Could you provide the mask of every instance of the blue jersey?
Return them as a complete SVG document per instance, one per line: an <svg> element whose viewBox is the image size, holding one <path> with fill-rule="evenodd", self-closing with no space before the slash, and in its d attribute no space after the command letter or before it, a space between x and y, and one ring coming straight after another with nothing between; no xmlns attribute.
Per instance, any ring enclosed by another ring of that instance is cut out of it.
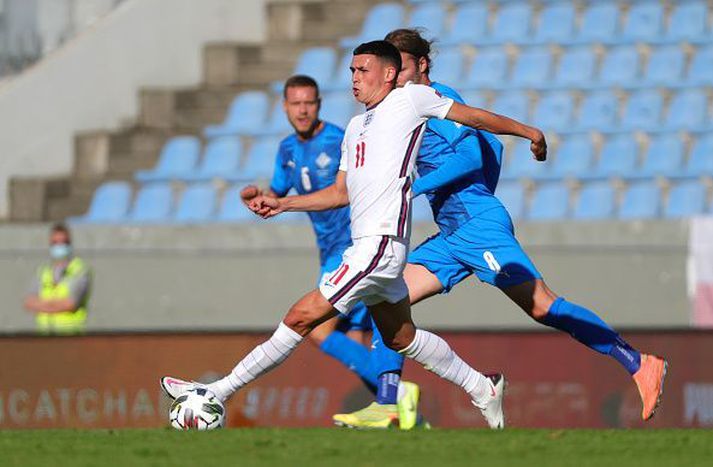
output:
<svg viewBox="0 0 713 467"><path fill-rule="evenodd" d="M503 145L495 136L487 132L469 128L448 120L429 119L416 163L419 176L423 177L437 169L456 155L478 163L478 168L451 184L426 194L431 205L436 223L443 234L449 234L471 219L489 211L494 218L509 217L502 204L494 195L500 173ZM439 83L432 83L432 87L441 94L460 103L465 103L456 91Z"/></svg>
<svg viewBox="0 0 713 467"><path fill-rule="evenodd" d="M326 188L335 183L341 157L341 144L344 133L342 129L325 121L324 126L320 132L307 141L301 141L295 133L282 140L277 154L273 176L270 187L278 196L284 196L293 188L300 194L306 194ZM349 207L308 213L315 233L320 254L320 264L324 264L330 256L341 255L346 248L351 245L350 216Z"/></svg>

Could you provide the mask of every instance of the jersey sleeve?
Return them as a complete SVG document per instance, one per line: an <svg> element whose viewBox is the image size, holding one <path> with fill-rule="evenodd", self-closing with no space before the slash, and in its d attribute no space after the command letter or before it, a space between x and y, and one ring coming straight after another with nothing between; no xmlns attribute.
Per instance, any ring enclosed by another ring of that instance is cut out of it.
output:
<svg viewBox="0 0 713 467"><path fill-rule="evenodd" d="M281 197L286 195L292 187L291 179L288 168L284 162L285 157L284 153L283 144L281 144L276 155L273 176L270 185L270 189L277 195Z"/></svg>
<svg viewBox="0 0 713 467"><path fill-rule="evenodd" d="M347 172L348 162L348 156L347 141L346 132L342 139L341 146L341 154L340 158L339 171ZM347 132L348 130L351 125L347 125Z"/></svg>
<svg viewBox="0 0 713 467"><path fill-rule="evenodd" d="M437 91L431 87L423 85L407 84L404 88L407 97L410 101L417 115L424 118L430 118L445 119L445 118L453 104L454 100L450 98L444 97Z"/></svg>

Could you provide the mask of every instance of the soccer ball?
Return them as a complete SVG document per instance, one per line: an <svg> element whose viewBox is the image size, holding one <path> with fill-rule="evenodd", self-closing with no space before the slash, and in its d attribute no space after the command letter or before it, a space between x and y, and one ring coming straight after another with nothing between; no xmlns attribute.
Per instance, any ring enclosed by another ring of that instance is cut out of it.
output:
<svg viewBox="0 0 713 467"><path fill-rule="evenodd" d="M187 391L176 398L171 405L169 412L169 419L172 427L179 430L210 430L223 427L225 423L225 409L221 401L211 392L204 388L195 388Z"/></svg>

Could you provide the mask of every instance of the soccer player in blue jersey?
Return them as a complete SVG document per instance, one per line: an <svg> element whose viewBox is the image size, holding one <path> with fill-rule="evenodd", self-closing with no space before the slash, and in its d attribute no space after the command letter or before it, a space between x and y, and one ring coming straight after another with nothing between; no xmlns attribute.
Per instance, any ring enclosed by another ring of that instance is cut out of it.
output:
<svg viewBox="0 0 713 467"><path fill-rule="evenodd" d="M474 274L482 281L497 287L533 319L545 325L568 333L584 345L617 361L633 376L642 400L642 419L647 420L652 417L660 399L667 363L660 357L641 353L632 347L592 311L560 297L547 286L541 275L515 238L511 218L495 194L501 163L502 145L492 134L459 125L447 120L430 119L418 154L417 167L420 177L413 183L413 196L427 195L440 231L411 252L404 274L412 305L439 293L448 293L452 287ZM398 47L402 57L402 67L397 83L402 86L408 81L431 86L441 94L462 103L462 99L454 89L430 80L430 43L415 29L399 29L388 34L386 40ZM351 426L359 426L363 410L350 414L337 414L336 418L349 421Z"/></svg>
<svg viewBox="0 0 713 467"><path fill-rule="evenodd" d="M294 75L285 82L283 93L284 112L295 132L281 141L269 190L264 192L252 184L241 191L241 197L246 204L257 195L284 197L292 188L301 195L318 191L333 184L338 172L344 131L336 125L319 119L320 98L318 84L310 76ZM395 405L399 400L399 385L403 404L398 404L401 429L411 429L416 424L419 390L417 385L407 382L400 385L399 375L403 364L403 356L385 346L364 304L359 302L348 316L341 315L318 326L310 334L310 338L322 351L338 360L357 374L382 405ZM352 244L349 206L325 211L308 213L314 230L320 255L320 283L340 266L344 251ZM396 421L396 416L389 420L379 417L372 428L386 428ZM362 343L367 342L367 333L372 330L371 351Z"/></svg>

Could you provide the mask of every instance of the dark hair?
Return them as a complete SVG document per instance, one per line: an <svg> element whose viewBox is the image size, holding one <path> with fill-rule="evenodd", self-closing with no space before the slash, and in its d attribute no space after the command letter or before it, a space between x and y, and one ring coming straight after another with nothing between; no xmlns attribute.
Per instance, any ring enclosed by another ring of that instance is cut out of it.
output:
<svg viewBox="0 0 713 467"><path fill-rule="evenodd" d="M66 234L67 236L70 240L71 242L71 236L70 231L66 224L65 224L61 222L56 222L58 223L53 224L50 231L51 234L58 233L58 232Z"/></svg>
<svg viewBox="0 0 713 467"><path fill-rule="evenodd" d="M402 64L399 50L392 44L384 40L377 40L374 41L363 43L356 47L353 52L353 56L362 55L374 55L378 57L383 61L396 67L397 75L401 68Z"/></svg>
<svg viewBox="0 0 713 467"><path fill-rule="evenodd" d="M317 83L314 79L309 76L305 75L293 75L285 81L283 89L283 97L287 98L287 89L291 87L311 87L315 89L317 97L319 98L319 87Z"/></svg>
<svg viewBox="0 0 713 467"><path fill-rule="evenodd" d="M414 56L417 60L421 58L425 58L428 66L427 73L431 68L431 60L430 55L433 42L426 39L422 36L422 29L416 28L404 28L391 31L386 35L385 40L394 45L400 52L404 52Z"/></svg>

